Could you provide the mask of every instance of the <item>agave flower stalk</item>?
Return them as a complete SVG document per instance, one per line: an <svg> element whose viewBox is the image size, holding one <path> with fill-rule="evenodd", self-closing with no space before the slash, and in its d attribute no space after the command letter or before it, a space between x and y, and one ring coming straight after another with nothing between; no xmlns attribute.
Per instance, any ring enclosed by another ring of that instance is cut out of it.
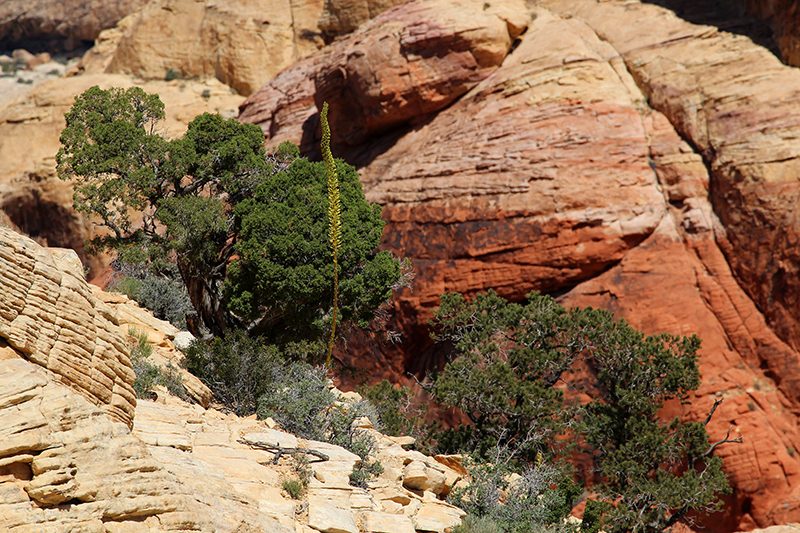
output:
<svg viewBox="0 0 800 533"><path fill-rule="evenodd" d="M332 156L330 148L330 129L327 119L328 105L325 101L320 115L322 130L321 150L326 169L328 189L328 203L329 239L332 249L334 276L333 309L332 316L332 326L326 361L326 367L330 368L333 347L334 343L338 310L338 256L341 240L341 209L339 185L335 162Z"/></svg>

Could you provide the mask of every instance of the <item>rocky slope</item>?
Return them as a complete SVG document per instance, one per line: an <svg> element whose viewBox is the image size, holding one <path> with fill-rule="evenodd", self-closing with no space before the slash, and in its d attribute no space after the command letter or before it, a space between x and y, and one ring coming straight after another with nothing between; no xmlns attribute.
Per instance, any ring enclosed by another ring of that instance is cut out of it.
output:
<svg viewBox="0 0 800 533"><path fill-rule="evenodd" d="M170 68L185 76L218 77L245 94L294 61L242 105L240 119L261 125L270 146L289 139L314 156L319 139L317 109L327 99L336 142L334 153L359 166L368 199L384 204L384 246L412 259L417 271L416 287L397 298L395 328L403 333L403 344L379 347L370 342L351 341L352 358L371 362L375 376L401 380L442 364L444 355L428 338L426 322L442 291L476 292L491 287L511 299L521 299L530 289L552 292L566 304L606 307L648 333L699 334L703 339L701 368L705 382L688 406L672 405L667 411L703 421L715 398L726 398L708 428L713 438L723 438L730 426L745 442L718 448L735 489L726 502L726 512L705 524L713 531L743 530L800 520L800 353L800 287L797 280L799 126L797 115L800 73L776 59L777 52L792 66L797 9L795 1L638 0L500 0L488 2L345 0L273 3L274 12L261 11L245 0L229 3L154 0L100 37L76 77L20 90L14 103L0 102L0 220L33 234L42 243L80 248L92 227L69 210L70 190L53 176L53 161L64 114L74 96L93 84L127 86L137 82L166 101L170 135L179 135L194 115L207 109L228 113L243 100L215 81L141 82L120 74L89 74L114 70L162 79ZM207 452L202 435L217 415L196 411L197 420L139 432L145 441L174 433L177 444L149 444L163 467L178 469L189 449ZM117 322L148 329L165 362L174 358L169 335L145 324L130 304L95 292L93 296ZM194 512L208 495L201 490L168 512ZM138 419L191 419L184 405L173 414L137 415ZM87 403L108 411L97 393L81 389ZM18 466L27 460L10 463L5 475L31 476ZM745 6L775 29L746 17ZM227 436L232 455L247 451ZM399 509L383 501L377 511L395 512ZM90 519L112 523L101 511ZM171 485L162 493L187 494ZM277 524L289 523L272 511Z"/></svg>
<svg viewBox="0 0 800 533"><path fill-rule="evenodd" d="M174 342L180 333L121 296L107 295L87 285L78 257L72 250L47 250L19 234L0 227L0 368L0 524L9 532L93 531L102 533L180 531L271 533L445 532L459 522L464 513L441 500L462 475L458 456L431 458L400 446L410 440L385 437L371 429L369 421L362 418L362 427L373 434L385 472L366 489L352 488L347 479L359 457L335 445L303 440L274 428L274 423L236 417L208 408L209 392L196 378L184 373L184 383L200 404L188 404L160 390L158 401L136 401L131 394L133 379L126 336L129 327L146 333L156 348L155 364L175 358ZM260 448L257 443L324 452L328 459L310 462L312 477L303 500L292 500L280 487L292 469L292 459Z"/></svg>
<svg viewBox="0 0 800 533"><path fill-rule="evenodd" d="M797 211L800 126L795 118L800 84L800 73L745 36L694 23L661 6L639 1L549 0L534 2L530 12L512 1L492 3L483 16L514 20L505 13L528 13L525 32L507 49L500 34L478 36L461 28L446 1L411 1L384 13L367 26L283 72L242 105L240 119L262 125L270 145L290 139L311 152L317 141L316 114L324 99L332 102L332 129L340 131L334 153L359 166L368 199L384 205L384 246L411 258L418 272L413 291L405 291L396 302L397 324L404 335L403 348L362 346L376 361L375 370L398 376L441 365L441 356L428 340L425 324L442 291L476 292L492 287L508 298L521 299L530 289L557 293L565 304L607 307L648 333L699 334L704 340L701 365L705 383L690 405L670 408L687 417L704 421L716 396L726 399L707 428L713 438L723 438L731 425L746 442L719 448L735 489L724 515L706 526L722 532L800 519L800 490L797 415L800 411L798 301ZM483 49L491 41L503 51L493 69L484 75L468 60L450 62L416 43L435 42L453 27L465 38L458 51ZM414 102L436 101L444 91L429 89L442 81L455 97L434 111ZM386 30L379 53L370 43L382 20L408 21ZM430 10L425 26L415 23L416 12ZM475 28L491 27L479 17L473 17ZM381 80L379 91L361 80Z"/></svg>

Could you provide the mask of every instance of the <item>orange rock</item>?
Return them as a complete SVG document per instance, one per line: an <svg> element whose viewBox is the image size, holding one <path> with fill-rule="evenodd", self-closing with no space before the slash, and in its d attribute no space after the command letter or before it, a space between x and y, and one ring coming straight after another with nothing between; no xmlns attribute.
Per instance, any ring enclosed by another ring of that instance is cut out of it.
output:
<svg viewBox="0 0 800 533"><path fill-rule="evenodd" d="M372 104L358 108L360 84L339 82L326 66L334 60L343 79L390 80L395 65L405 62L391 47L371 49L349 56L344 51L369 38L368 26L297 67L288 69L242 105L241 119L263 124L271 144L290 139L312 154L316 140L315 104L327 99L342 118L339 145L333 151L359 167L367 198L383 205L384 247L411 258L417 271L414 289L402 292L395 301L395 323L404 338L400 347L377 347L362 339L349 344L353 362L369 357L376 376L402 380L407 371L419 375L442 364L445 353L428 339L426 322L442 291L473 293L491 288L516 301L533 289L557 293L564 304L605 307L647 333L698 334L704 341L700 366L705 381L688 406L669 405L664 412L704 421L716 397L726 398L707 427L713 440L742 435L744 442L717 448L736 492L725 500L727 511L703 524L714 532L800 521L800 431L796 421L800 410L799 297L796 208L800 162L800 122L797 118L799 74L747 39L688 22L651 3L580 0L538 1L526 33L497 69L441 111L429 112L421 107L381 124L383 108ZM387 94L398 95L398 105L427 97L425 82L402 87L386 80ZM351 107L342 106L325 83L335 83ZM362 109L374 109L376 118L362 118ZM384 12L387 19L413 3ZM432 20L448 20L444 8Z"/></svg>

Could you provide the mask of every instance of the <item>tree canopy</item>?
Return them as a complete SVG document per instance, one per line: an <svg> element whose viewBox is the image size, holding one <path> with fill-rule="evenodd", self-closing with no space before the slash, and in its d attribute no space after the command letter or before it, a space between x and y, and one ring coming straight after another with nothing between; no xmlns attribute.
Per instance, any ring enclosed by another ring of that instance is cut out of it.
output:
<svg viewBox="0 0 800 533"><path fill-rule="evenodd" d="M524 304L510 303L490 291L469 301L459 294L445 294L433 320L436 338L453 344L454 357L435 380L431 390L434 398L446 406L460 409L473 423L438 433L439 447L448 452L476 450L485 457L490 450L505 449L528 465L540 461L543 453L548 456L588 457L595 468L584 481L598 494L587 507L588 516L602 519L605 532L657 533L685 519L689 511L704 512L718 508L718 493L729 490L726 479L702 423L660 419L659 411L669 399L683 400L701 384L697 363L700 340L695 336L681 338L671 335L644 336L622 320L614 320L609 311L589 308L564 309L550 297L532 292Z"/></svg>
<svg viewBox="0 0 800 533"><path fill-rule="evenodd" d="M94 87L79 95L67 115L57 159L59 178L75 180L74 208L99 220L109 231L91 240L93 251L114 250L124 262L145 263L156 272L169 272L170 263L176 263L197 313L207 327L217 335L234 325L277 342L317 339L328 326L332 297L333 268L327 238L326 166L301 158L296 147L287 142L269 154L262 147L264 137L259 127L207 113L194 118L183 138L167 139L159 129L165 113L160 99L137 88L104 90ZM341 284L339 303L343 320L363 326L373 319L402 275L401 263L388 252L377 251L383 227L380 207L366 201L355 169L340 160L342 233L339 269Z"/></svg>

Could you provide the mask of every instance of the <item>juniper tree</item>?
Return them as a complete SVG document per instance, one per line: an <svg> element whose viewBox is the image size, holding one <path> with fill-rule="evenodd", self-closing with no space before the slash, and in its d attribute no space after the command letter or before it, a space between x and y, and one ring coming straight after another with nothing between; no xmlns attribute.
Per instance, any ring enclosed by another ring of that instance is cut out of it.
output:
<svg viewBox="0 0 800 533"><path fill-rule="evenodd" d="M330 324L333 270L327 240L326 165L301 158L296 147L287 142L268 155L262 146L264 138L259 127L206 113L194 118L183 137L169 140L159 130L165 109L157 95L148 95L139 88L103 90L95 86L77 97L66 118L57 160L59 178L74 180L74 208L95 218L108 231L91 240L92 251L115 250L124 262L144 263L157 272L167 272L170 261L175 261L199 317L214 334L222 334L230 326L239 326L275 342L318 339ZM340 307L342 320L364 325L372 319L401 277L401 263L387 252L377 252L383 226L379 207L366 201L355 169L339 160L341 191Z"/></svg>
<svg viewBox="0 0 800 533"><path fill-rule="evenodd" d="M451 451L508 449L530 463L542 453L558 457L567 441L579 444L568 452L588 455L595 467L597 480L592 490L599 494L586 508L607 532L657 533L685 519L690 511L702 513L718 509L718 494L729 490L719 457L713 456L704 423L661 419L659 411L669 399L683 400L701 384L697 363L700 340L695 336L681 338L671 335L644 336L622 320L615 321L608 311L589 308L567 310L547 296L531 292L524 304L510 303L490 291L469 301L459 294L444 294L432 321L437 339L452 343L454 357L435 380L431 392L436 400L449 407L457 408L473 422L439 434L440 443ZM591 401L582 404L566 400L564 390L590 395Z"/></svg>

